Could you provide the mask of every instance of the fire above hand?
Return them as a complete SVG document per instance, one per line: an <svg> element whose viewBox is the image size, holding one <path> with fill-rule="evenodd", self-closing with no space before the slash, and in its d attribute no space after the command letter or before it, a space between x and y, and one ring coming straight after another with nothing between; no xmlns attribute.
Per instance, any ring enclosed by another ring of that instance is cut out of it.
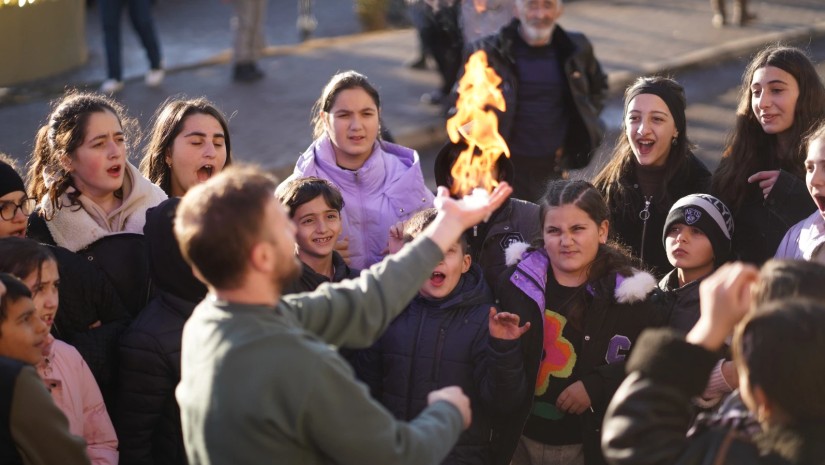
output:
<svg viewBox="0 0 825 465"><path fill-rule="evenodd" d="M486 53L481 49L470 56L465 67L465 72L459 83L458 90L457 113L447 121L447 132L453 143L467 142L468 148L459 154L451 169L453 180L451 191L455 196L464 196L476 189L481 189L489 193L499 183L495 175L496 162L502 154L509 157L509 150L504 140L498 132L498 119L495 110L504 111L506 107L504 98L499 88L502 80L488 64Z"/></svg>

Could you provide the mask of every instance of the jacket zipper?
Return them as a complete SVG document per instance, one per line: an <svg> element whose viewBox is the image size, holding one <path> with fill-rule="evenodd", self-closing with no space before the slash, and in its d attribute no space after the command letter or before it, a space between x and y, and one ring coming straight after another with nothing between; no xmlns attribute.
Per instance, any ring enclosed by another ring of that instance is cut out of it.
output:
<svg viewBox="0 0 825 465"><path fill-rule="evenodd" d="M407 393L407 404L405 414L405 420L411 420L412 418L410 414L412 407L412 392L414 387L415 371L415 362L418 345L420 339L423 326L426 319L426 309L422 309L419 324L415 336L413 348L410 360L410 366Z"/></svg>
<svg viewBox="0 0 825 465"><path fill-rule="evenodd" d="M640 251L640 260L644 263L644 249L646 234L646 230L650 213L649 209L652 201L653 196L644 196L645 203L644 208L640 211L639 216L643 222L643 226L641 238Z"/></svg>
<svg viewBox="0 0 825 465"><path fill-rule="evenodd" d="M443 319L439 329L439 335L436 344L434 355L434 360L432 376L432 381L436 383L439 379L440 373L440 368L444 346L444 343L446 339L446 331L450 326L455 317L455 312L450 312L452 313Z"/></svg>

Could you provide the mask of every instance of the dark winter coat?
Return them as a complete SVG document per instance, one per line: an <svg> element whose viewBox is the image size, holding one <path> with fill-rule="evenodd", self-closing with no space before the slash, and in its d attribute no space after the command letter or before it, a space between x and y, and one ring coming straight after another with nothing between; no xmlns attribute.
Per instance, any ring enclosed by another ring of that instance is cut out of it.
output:
<svg viewBox="0 0 825 465"><path fill-rule="evenodd" d="M692 419L692 411L688 406L691 398L702 392L711 370L717 361L718 355L698 346L685 342L682 336L671 330L648 331L640 338L638 350L632 355L628 364L629 375L615 396L605 417L603 444L605 455L613 465L698 465L722 463L729 464L825 464L825 423L820 421L791 427L776 426L753 437L722 427L708 429L688 437L687 433Z"/></svg>
<svg viewBox="0 0 825 465"><path fill-rule="evenodd" d="M350 268L337 251L332 251L332 258L334 270L334 275L331 281L328 277L318 273L304 263L302 263L302 272L300 277L294 282L283 290L283 295L303 292L309 292L314 290L323 283L332 282L339 282L348 279L354 278L360 276L360 270L355 270Z"/></svg>
<svg viewBox="0 0 825 465"><path fill-rule="evenodd" d="M600 448L601 421L608 403L624 377L625 358L634 347L640 332L647 327L664 325L667 319L655 281L649 274L637 271L633 276L625 278L614 273L586 288L592 297L592 303L585 313L575 368L591 400L591 409L580 415L585 465L605 463ZM520 338L524 375L518 388L510 393L519 401L515 412L494 431L495 464L502 465L509 463L530 413L534 399L536 382L543 351L546 280L550 262L544 248L524 253L518 264L507 269L499 283L498 300L503 311L519 314L522 323L531 322L531 329Z"/></svg>
<svg viewBox="0 0 825 465"><path fill-rule="evenodd" d="M474 264L448 296L439 300L432 300L419 296L398 316L374 346L358 354L354 364L359 377L369 385L371 392L396 418L409 421L415 418L427 405L428 392L452 385L458 385L470 399L473 416L472 424L461 436L456 446L442 464L472 463L482 465L491 463L490 439L493 426L492 415L494 409L509 410L509 393L519 374L509 366L518 362L518 351L514 350L493 360L489 351L488 315L494 301L478 266Z"/></svg>
<svg viewBox="0 0 825 465"><path fill-rule="evenodd" d="M126 233L118 233L100 238L85 248L74 252L101 270L113 286L130 316L134 317L148 302L151 295L151 289L145 239L142 234ZM46 222L36 211L30 216L28 225L27 236L44 244L56 246L55 241L48 229ZM75 273L79 271L67 269L67 273Z"/></svg>
<svg viewBox="0 0 825 465"><path fill-rule="evenodd" d="M197 304L174 296L160 290L157 296L138 316L121 338L120 345L120 387L117 405L116 428L119 440L120 460L121 465L142 464L154 464L183 465L187 464L180 421L180 413L174 394L175 388L180 380L181 360L181 341L183 326Z"/></svg>
<svg viewBox="0 0 825 465"><path fill-rule="evenodd" d="M773 257L786 232L793 226L813 213L816 207L803 180L786 171L781 172L767 199L763 197L761 189L756 186L751 187L742 206L733 211L735 228L732 240L733 255L740 260L759 265Z"/></svg>
<svg viewBox="0 0 825 465"><path fill-rule="evenodd" d="M646 222L640 218L640 212L644 209L645 200L637 182L635 173L632 169L620 180L627 193L624 201L621 205L612 197L608 203L611 215L610 234L612 238L630 247L634 256L640 258L656 277L660 278L672 268L668 260L661 238L666 219L670 209L675 202L686 195L709 192L710 188L711 173L702 162L691 153L688 158L685 168L681 170L667 187L667 201L653 199L649 208L650 216ZM736 222L737 231L740 225Z"/></svg>
<svg viewBox="0 0 825 465"><path fill-rule="evenodd" d="M147 211L144 235L147 240L151 275L157 289L157 296L141 311L120 340L120 380L117 412L115 425L120 441L120 461L122 465L145 464L183 465L187 463L183 440L179 410L174 391L181 378L181 344L183 327L195 307L206 295L207 288L193 276L191 268L184 260L173 232L173 221L180 198L171 198Z"/></svg>
<svg viewBox="0 0 825 465"><path fill-rule="evenodd" d="M562 169L582 168L588 164L593 153L604 138L605 126L599 116L603 108L608 87L606 75L594 55L592 45L582 33L566 31L556 24L551 42L557 49L570 93L571 108L576 109L570 116L570 126L564 143L561 161ZM518 34L519 21L515 18L511 23L503 27L498 33L482 39L472 44L466 54L470 54L483 49L487 54L489 64L503 80L500 87L505 100L506 111L499 115L499 132L505 140L509 141L517 107L518 78L513 50L513 46Z"/></svg>
<svg viewBox="0 0 825 465"><path fill-rule="evenodd" d="M664 301L669 315L668 326L677 330L685 334L693 327L698 320L700 313L700 308L699 287L701 280L695 280L679 288L678 272L675 268L662 278L658 284L659 288L664 294Z"/></svg>

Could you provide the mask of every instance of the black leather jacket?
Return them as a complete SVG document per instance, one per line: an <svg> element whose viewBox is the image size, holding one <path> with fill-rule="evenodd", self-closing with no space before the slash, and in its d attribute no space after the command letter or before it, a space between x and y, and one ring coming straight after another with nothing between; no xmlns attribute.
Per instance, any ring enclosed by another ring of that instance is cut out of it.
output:
<svg viewBox="0 0 825 465"><path fill-rule="evenodd" d="M599 116L603 108L608 87L607 78L594 54L592 45L582 33L567 32L556 24L551 42L557 46L569 88L571 106L576 110L571 117L569 129L563 148L561 163L563 169L581 168L588 164L593 152L601 143L604 137L605 127ZM497 33L473 43L466 52L467 57L478 50L483 50L487 53L489 65L497 72L502 79L501 89L506 102L506 112L499 115L499 132L505 140L509 140L516 111L518 80L515 59L512 52L514 41L518 35L519 20L515 19Z"/></svg>
<svg viewBox="0 0 825 465"><path fill-rule="evenodd" d="M603 452L610 463L616 465L697 465L721 463L730 464L825 464L825 425L821 421L789 427L776 426L752 437L740 431L718 427L705 430L688 437L687 433L692 419L692 412L689 406L691 397L702 392L711 370L719 356L698 346L687 343L680 335L672 330L656 329L645 332L637 343L638 348L630 357L628 364L629 375L615 395L605 416L602 441Z"/></svg>

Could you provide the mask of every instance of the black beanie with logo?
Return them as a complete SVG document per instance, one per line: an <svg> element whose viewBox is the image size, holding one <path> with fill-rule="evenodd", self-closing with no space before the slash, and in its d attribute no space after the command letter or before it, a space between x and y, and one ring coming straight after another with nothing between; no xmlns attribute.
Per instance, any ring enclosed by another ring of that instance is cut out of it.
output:
<svg viewBox="0 0 825 465"><path fill-rule="evenodd" d="M669 229L675 224L683 224L700 229L708 238L711 244L715 261L714 266L718 267L727 260L731 252L731 243L734 230L734 223L732 213L722 201L715 197L708 194L692 194L679 199L670 209L664 227L662 240L665 245Z"/></svg>

